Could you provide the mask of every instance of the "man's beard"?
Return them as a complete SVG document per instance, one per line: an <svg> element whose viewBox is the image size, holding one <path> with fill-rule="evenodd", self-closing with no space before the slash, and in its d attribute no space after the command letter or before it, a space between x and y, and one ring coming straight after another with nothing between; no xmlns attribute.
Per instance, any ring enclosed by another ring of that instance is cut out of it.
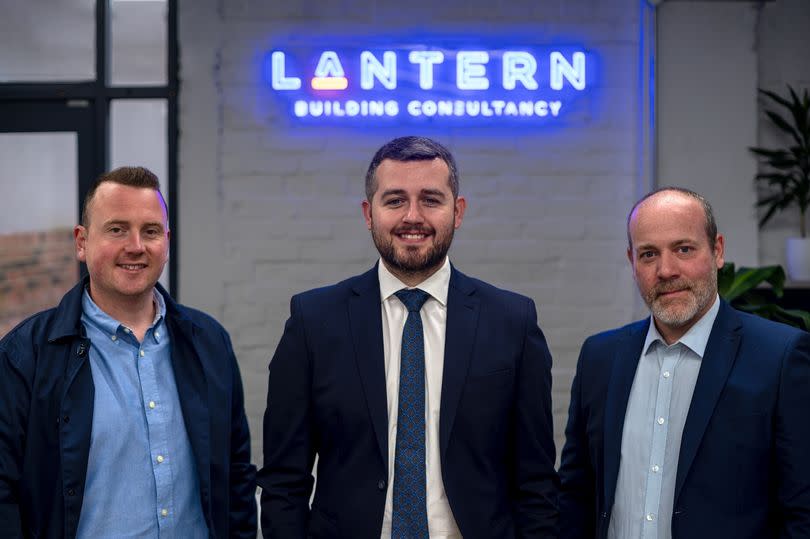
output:
<svg viewBox="0 0 810 539"><path fill-rule="evenodd" d="M717 272L710 272L706 279L693 281L682 279L660 283L646 293L643 298L656 320L671 327L681 327L691 322L704 309L712 303L717 293ZM658 296L662 293L686 289L689 293L685 297L672 300L662 300Z"/></svg>
<svg viewBox="0 0 810 539"><path fill-rule="evenodd" d="M392 237L379 234L376 228L372 227L372 235L373 241L381 257L388 267L406 275L419 275L427 273L431 270L437 268L443 263L451 245L454 234L454 230L451 225L441 236L433 229L429 227L407 227L407 232L432 234L434 243L423 255L415 249L404 247L404 256L399 256ZM399 231L394 231L395 235Z"/></svg>

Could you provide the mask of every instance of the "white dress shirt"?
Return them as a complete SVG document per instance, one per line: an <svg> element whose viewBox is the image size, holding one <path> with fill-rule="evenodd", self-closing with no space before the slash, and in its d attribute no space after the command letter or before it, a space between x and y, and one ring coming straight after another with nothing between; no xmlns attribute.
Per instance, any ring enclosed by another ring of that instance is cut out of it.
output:
<svg viewBox="0 0 810 539"><path fill-rule="evenodd" d="M448 293L451 270L448 258L437 272L415 287L427 292L430 296L424 304L420 313L423 325L425 354L425 422L427 510L429 534L432 539L460 539L461 535L458 529L446 496L441 473L439 439L440 407L443 372ZM381 538L389 539L391 535L393 500L394 470L397 424L401 345L402 335L408 312L400 300L394 295L397 291L408 287L390 272L381 260L377 266L380 285L388 418L388 463L389 477Z"/></svg>
<svg viewBox="0 0 810 539"><path fill-rule="evenodd" d="M683 430L707 343L719 309L719 298L715 297L714 305L677 342L668 346L658 331L652 318L636 371L628 402L623 428L620 464L613 507L608 532L607 539L670 539L676 477Z"/></svg>

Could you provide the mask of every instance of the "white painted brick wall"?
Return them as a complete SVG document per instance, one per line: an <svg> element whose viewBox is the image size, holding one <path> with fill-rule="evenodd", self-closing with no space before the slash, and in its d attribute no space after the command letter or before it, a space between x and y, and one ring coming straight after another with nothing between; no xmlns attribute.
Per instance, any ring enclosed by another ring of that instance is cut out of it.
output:
<svg viewBox="0 0 810 539"><path fill-rule="evenodd" d="M180 2L181 69L180 150L180 300L217 315L231 333L244 378L255 460L261 462L261 421L266 393L267 364L281 334L292 293L335 282L371 267L377 257L360 212L365 169L376 148L393 137L418 132L413 128L355 129L297 127L279 111L261 79L260 60L274 39L317 27L326 35L431 33L511 35L516 27L535 36L538 43L580 43L599 55L599 75L590 90L591 109L562 128L497 130L456 128L426 133L452 148L461 169L461 192L468 198L469 210L450 255L461 271L533 297L554 357L554 417L558 451L562 441L571 379L581 341L589 334L631 321L636 295L625 258L624 216L635 198L638 148L638 0L579 0L494 2L481 0L413 0L404 10L402 2L210 0Z"/></svg>

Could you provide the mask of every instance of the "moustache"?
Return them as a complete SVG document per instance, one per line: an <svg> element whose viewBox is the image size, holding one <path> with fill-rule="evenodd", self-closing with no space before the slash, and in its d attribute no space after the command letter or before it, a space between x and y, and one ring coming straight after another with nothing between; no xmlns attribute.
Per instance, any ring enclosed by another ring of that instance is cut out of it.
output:
<svg viewBox="0 0 810 539"><path fill-rule="evenodd" d="M692 286L690 282L683 280L678 280L676 281L666 282L655 286L653 290L655 297L659 297L660 295L676 291L683 290L691 290Z"/></svg>

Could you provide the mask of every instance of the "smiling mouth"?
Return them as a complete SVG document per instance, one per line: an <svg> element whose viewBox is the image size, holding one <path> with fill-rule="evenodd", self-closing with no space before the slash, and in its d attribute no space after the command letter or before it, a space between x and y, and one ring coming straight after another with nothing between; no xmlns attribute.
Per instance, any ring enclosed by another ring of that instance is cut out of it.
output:
<svg viewBox="0 0 810 539"><path fill-rule="evenodd" d="M118 266L126 270L131 271L136 271L141 270L146 268L148 266L145 264L119 264Z"/></svg>

